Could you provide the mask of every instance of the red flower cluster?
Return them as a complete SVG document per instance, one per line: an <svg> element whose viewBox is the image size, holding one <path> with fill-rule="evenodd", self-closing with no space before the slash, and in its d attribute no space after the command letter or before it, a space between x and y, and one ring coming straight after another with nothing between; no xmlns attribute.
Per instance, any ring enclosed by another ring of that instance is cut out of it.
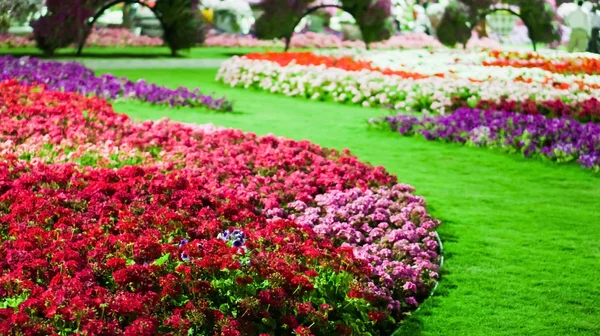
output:
<svg viewBox="0 0 600 336"><path fill-rule="evenodd" d="M286 66L293 62L299 65L323 65L328 68L337 68L349 71L362 71L364 70L380 72L386 75L394 75L406 78L421 79L431 77L422 74L398 70L387 69L383 69L373 66L371 62L355 60L350 57L337 57L318 55L311 52L288 52L284 53L276 52L267 52L265 53L253 53L245 55L245 58L252 60L262 60L274 62L282 66Z"/></svg>
<svg viewBox="0 0 600 336"><path fill-rule="evenodd" d="M596 75L600 74L600 59L587 57L564 57L561 59L550 59L536 53L524 53L512 51L490 51L488 55L496 59L482 62L483 66L508 66L518 68L538 68L555 73L564 74L581 74Z"/></svg>
<svg viewBox="0 0 600 336"><path fill-rule="evenodd" d="M393 185L396 180L381 168L369 167L347 153L324 149L310 143L254 135L233 130L209 132L197 127L167 121L134 123L125 115L116 114L104 100L19 85L15 81L0 83L0 313L0 334L49 335L79 334L90 335L311 335L390 334L399 316L373 294L367 282L372 273L370 265L354 256L352 248L335 246L332 241L290 220L268 219L264 212L296 199L314 205L316 196L328 191Z"/></svg>

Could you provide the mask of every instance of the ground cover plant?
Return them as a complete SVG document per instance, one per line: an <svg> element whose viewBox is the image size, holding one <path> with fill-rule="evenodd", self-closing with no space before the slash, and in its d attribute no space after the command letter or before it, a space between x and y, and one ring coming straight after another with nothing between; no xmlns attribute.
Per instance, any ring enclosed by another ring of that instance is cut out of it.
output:
<svg viewBox="0 0 600 336"><path fill-rule="evenodd" d="M567 55L560 57L549 57L536 53L525 53L501 51L493 51L489 53L491 58L482 63L486 66L507 66L519 68L541 68L554 73L564 73L598 75L600 66L600 59L592 56L582 57L570 57Z"/></svg>
<svg viewBox="0 0 600 336"><path fill-rule="evenodd" d="M165 120L137 123L114 111L105 101L73 93L49 91L39 86L24 86L13 80L0 84L2 108L0 128L0 232L2 236L0 270L1 334L104 334L149 335L159 334L272 335L391 334L401 320L426 297L438 277L438 246L435 231L439 223L426 212L424 199L412 195L413 188L399 183L381 167L373 167L362 163L348 153L322 148L307 141L295 141L206 126L186 125Z"/></svg>

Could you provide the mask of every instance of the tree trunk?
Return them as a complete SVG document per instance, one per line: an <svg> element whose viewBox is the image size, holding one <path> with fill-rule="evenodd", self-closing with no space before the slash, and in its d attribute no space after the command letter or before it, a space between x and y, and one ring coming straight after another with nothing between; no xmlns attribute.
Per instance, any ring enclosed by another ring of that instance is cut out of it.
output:
<svg viewBox="0 0 600 336"><path fill-rule="evenodd" d="M479 37L480 38L488 37L487 30L486 20L484 19L483 19L476 25L475 30Z"/></svg>
<svg viewBox="0 0 600 336"><path fill-rule="evenodd" d="M123 24L124 28L132 29L130 28L132 28L131 11L132 9L130 4L125 4L124 3L122 13L123 11Z"/></svg>

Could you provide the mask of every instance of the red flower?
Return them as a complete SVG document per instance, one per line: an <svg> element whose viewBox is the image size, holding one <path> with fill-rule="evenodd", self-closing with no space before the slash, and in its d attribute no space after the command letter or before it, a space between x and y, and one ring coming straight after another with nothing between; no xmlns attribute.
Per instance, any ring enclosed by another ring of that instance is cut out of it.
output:
<svg viewBox="0 0 600 336"><path fill-rule="evenodd" d="M125 328L124 336L149 336L156 335L157 331L157 324L156 320L148 318L140 318L135 320L132 324Z"/></svg>

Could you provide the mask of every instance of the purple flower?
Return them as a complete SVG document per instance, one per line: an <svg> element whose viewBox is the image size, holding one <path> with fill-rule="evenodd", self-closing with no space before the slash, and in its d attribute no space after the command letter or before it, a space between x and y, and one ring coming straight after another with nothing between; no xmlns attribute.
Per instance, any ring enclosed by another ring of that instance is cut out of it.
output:
<svg viewBox="0 0 600 336"><path fill-rule="evenodd" d="M176 106L205 107L209 109L223 112L232 111L232 103L224 98L219 99L200 93L199 89L190 90L183 87L174 90L140 80L133 82L125 78L118 78L109 74L96 76L93 71L76 62L43 61L35 58L24 57L19 59L11 56L0 56L0 81L15 79L25 85L44 84L51 90L70 92L75 92L85 95L92 94L105 99L116 99L121 98L138 100L156 104Z"/></svg>
<svg viewBox="0 0 600 336"><path fill-rule="evenodd" d="M509 152L518 152L527 157L543 157L559 163L577 161L581 166L592 169L596 172L600 172L600 125L593 123L584 123L568 118L549 118L542 115L532 115L502 111L461 108L448 115L418 118L401 114L394 116L387 117L381 121L389 124L391 129L405 135L421 134L428 140L439 140L462 143L474 146L483 146L497 148Z"/></svg>

